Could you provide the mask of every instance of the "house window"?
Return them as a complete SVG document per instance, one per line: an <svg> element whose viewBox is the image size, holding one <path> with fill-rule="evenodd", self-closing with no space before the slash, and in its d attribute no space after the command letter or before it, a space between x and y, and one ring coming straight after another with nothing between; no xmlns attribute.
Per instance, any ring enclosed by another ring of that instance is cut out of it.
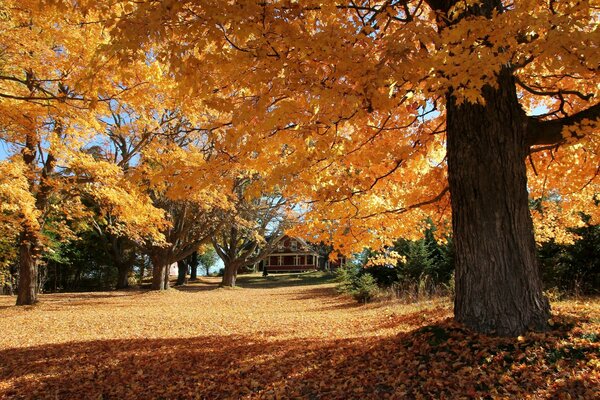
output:
<svg viewBox="0 0 600 400"><path fill-rule="evenodd" d="M297 251L298 247L298 245L297 241L293 240L291 242L291 250L293 251Z"/></svg>
<svg viewBox="0 0 600 400"><path fill-rule="evenodd" d="M307 258L307 265L313 265L313 257L312 255L308 255Z"/></svg>

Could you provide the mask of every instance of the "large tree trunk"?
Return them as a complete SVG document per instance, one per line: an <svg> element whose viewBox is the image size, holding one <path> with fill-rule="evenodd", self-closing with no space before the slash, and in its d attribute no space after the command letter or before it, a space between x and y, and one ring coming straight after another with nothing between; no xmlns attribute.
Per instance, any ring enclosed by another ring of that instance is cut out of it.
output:
<svg viewBox="0 0 600 400"><path fill-rule="evenodd" d="M38 250L36 247L38 243L37 237L28 227L24 227L24 229L20 236L19 243L19 275L18 292L16 305L34 305L38 300Z"/></svg>
<svg viewBox="0 0 600 400"><path fill-rule="evenodd" d="M546 329L549 316L549 304L543 293L535 252L535 245L528 199L525 159L529 151L524 128L524 114L518 102L513 78L507 70L503 70L498 79L498 90L486 85L483 91L486 105L458 104L450 94L447 103L447 148L449 183L451 196L453 229L456 254L456 278L455 319L480 332L501 335L518 335L529 329Z"/></svg>
<svg viewBox="0 0 600 400"><path fill-rule="evenodd" d="M235 287L238 269L237 265L233 263L226 263L225 266L224 270L224 274L222 280L221 286L226 287Z"/></svg>
<svg viewBox="0 0 600 400"><path fill-rule="evenodd" d="M142 285L144 277L145 273L146 265L146 261L144 260L141 261L139 272L139 279L138 284Z"/></svg>
<svg viewBox="0 0 600 400"><path fill-rule="evenodd" d="M157 256L151 256L152 265L153 265L152 281L151 290L165 290L169 288L168 273L169 275L169 263L165 257Z"/></svg>

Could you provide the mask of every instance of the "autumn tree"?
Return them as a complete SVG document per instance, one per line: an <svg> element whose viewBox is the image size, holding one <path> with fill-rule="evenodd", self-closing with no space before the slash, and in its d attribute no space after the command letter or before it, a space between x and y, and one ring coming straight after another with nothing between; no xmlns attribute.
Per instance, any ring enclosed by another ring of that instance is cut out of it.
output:
<svg viewBox="0 0 600 400"><path fill-rule="evenodd" d="M140 236L153 236L158 240L159 232L152 223L141 225L137 219L146 217L160 226L162 217L146 198L133 187L115 163L96 159L88 150L96 143L102 143L103 117L111 112L107 106L118 98L127 99L127 93L141 103L146 91L135 91L158 75L155 65L145 61L130 64L130 69L124 73L115 67L117 60L99 59L95 50L107 43L109 38L99 23L85 23L87 18L96 22L99 15L92 12L83 14L73 7L57 12L49 12L37 1L16 2L8 1L0 5L0 140L6 144L9 152L8 159L3 161L16 177L13 181L14 189L25 181L28 195L17 198L18 212L11 213L12 223L18 227L19 277L18 306L36 303L39 286L37 280L38 270L47 242L48 220L51 214L64 216L63 221L54 219L52 229L68 235L69 227L67 221L85 217L86 211L81 199L86 196L94 197L98 204L110 205L119 215L123 227L133 228L130 232Z"/></svg>
<svg viewBox="0 0 600 400"><path fill-rule="evenodd" d="M0 243L0 278L3 291L6 287L11 295L14 289L11 275L11 266L18 263L18 249L17 244L20 231L18 223L32 220L35 215L35 210L34 201L28 189L27 181L20 169L20 164L15 165L4 161L0 161L0 232L2 236Z"/></svg>
<svg viewBox="0 0 600 400"><path fill-rule="evenodd" d="M268 194L260 193L254 198L249 192L252 185L257 183L254 178L242 175L234 180L231 194L234 211L224 216L224 222L211 238L216 253L224 263L224 273L221 285L228 287L235 287L237 275L242 268L256 264L272 252L286 230L291 224L291 218L289 212L289 202L279 194Z"/></svg>
<svg viewBox="0 0 600 400"><path fill-rule="evenodd" d="M199 254L200 250L194 252L190 258L189 260L190 276L190 280L193 281L197 280L197 271L200 263L201 263L199 259Z"/></svg>
<svg viewBox="0 0 600 400"><path fill-rule="evenodd" d="M142 251L149 256L153 267L152 290L164 290L169 288L169 265L182 261L180 267L187 270L187 264L184 260L199 250L201 246L209 243L212 236L222 225L222 218L229 206L227 197L222 194L223 190L219 174L221 164L211 159L211 146L207 144L206 138L202 132L190 127L188 120L171 127L168 135L147 148L135 174L152 199L154 207L163 210L168 224L161 229L164 240L159 242L152 240L142 243ZM208 176L213 179L203 179Z"/></svg>
<svg viewBox="0 0 600 400"><path fill-rule="evenodd" d="M156 199L154 204L165 211L169 226L162 232L164 236L164 243L149 242L142 246L143 251L149 256L153 267L152 290L165 290L169 288L169 268L171 264L181 261L195 252L203 244L207 243L218 225L218 220L210 213L203 212L202 208L190 201L175 201L162 198Z"/></svg>
<svg viewBox="0 0 600 400"><path fill-rule="evenodd" d="M554 2L485 0L277 1L272 2L196 0L142 4L123 0L120 8L107 13L107 26L113 37L111 51L125 59L132 59L131 50L140 47L150 48L180 82L182 104L199 109L218 109L221 120L214 125L217 151L249 170L261 171L265 182L282 188L284 196L307 199L305 232L335 232L332 239L343 252L388 244L394 238L415 235L415 228L428 214L440 219L451 213L456 259L455 319L478 331L506 335L546 328L550 305L543 295L534 252L534 231L528 196L540 197L551 188L570 204L563 211L567 213L578 207L599 217L591 198L598 192L598 64L597 32L598 6L594 0ZM85 1L78 4L85 10L108 7Z"/></svg>
<svg viewBox="0 0 600 400"><path fill-rule="evenodd" d="M215 266L218 259L218 257L214 249L210 243L205 244L207 245L202 246L196 251L187 259L187 263L189 267L190 273L190 280L193 281L197 280L198 272L198 268L202 268L205 276L209 276L212 268Z"/></svg>
<svg viewBox="0 0 600 400"><path fill-rule="evenodd" d="M165 103L155 98L156 102L147 102L147 104L129 104L123 101L112 101L108 104L109 114L102 118L103 135L107 138L104 146L97 145L87 150L97 159L112 163L121 169L126 176L132 173L135 169L144 149L155 141L172 135L179 123L180 116L178 112L163 109ZM104 242L113 263L118 272L116 289L124 289L129 286L128 279L134 265L138 257L140 240L124 229L118 216L111 212L110 208L104 207L104 211L100 217L93 220L93 226ZM141 223L151 223L149 220Z"/></svg>
<svg viewBox="0 0 600 400"><path fill-rule="evenodd" d="M110 225L112 222L109 214L106 225L98 223L99 222L93 219L93 225L108 254L110 254L112 262L117 271L117 276L116 289L125 289L129 287L129 278L135 264L138 260L138 250L135 242L122 234L115 234L111 232Z"/></svg>

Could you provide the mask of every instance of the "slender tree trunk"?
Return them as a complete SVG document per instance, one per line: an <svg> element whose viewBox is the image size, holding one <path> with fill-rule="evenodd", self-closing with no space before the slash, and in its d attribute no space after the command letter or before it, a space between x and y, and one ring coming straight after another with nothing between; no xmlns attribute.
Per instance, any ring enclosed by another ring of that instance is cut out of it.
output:
<svg viewBox="0 0 600 400"><path fill-rule="evenodd" d="M170 285L170 269L171 263L167 263L167 264L164 271L165 273L165 277L164 281L163 290L165 290L169 289Z"/></svg>
<svg viewBox="0 0 600 400"><path fill-rule="evenodd" d="M54 290L55 294L57 292L58 282L58 268L59 264L58 263L54 263Z"/></svg>
<svg viewBox="0 0 600 400"><path fill-rule="evenodd" d="M153 265L152 281L151 290L164 290L168 289L169 285L168 279L169 269L169 264L165 257L157 256L151 256L152 265Z"/></svg>
<svg viewBox="0 0 600 400"><path fill-rule="evenodd" d="M225 264L224 273L222 281L221 286L226 287L235 287L238 269L237 265L233 263L228 263L230 264Z"/></svg>
<svg viewBox="0 0 600 400"><path fill-rule="evenodd" d="M199 263L198 260L198 253L197 251L192 254L192 255L190 263L190 280L193 281L197 280L197 272Z"/></svg>
<svg viewBox="0 0 600 400"><path fill-rule="evenodd" d="M528 153L524 127L524 114L518 102L513 78L506 69L500 73L497 90L487 86L483 90L486 105L458 104L452 96L448 96L447 109L447 148L449 181L451 196L453 232L456 255L456 293L454 309L456 320L480 332L502 335L518 335L529 329L546 329L549 316L549 303L543 295L539 271L536 259L532 220L530 215L527 188L525 158Z"/></svg>
<svg viewBox="0 0 600 400"><path fill-rule="evenodd" d="M44 288L47 282L48 275L48 271L47 264L38 261L37 266L37 270L38 274L37 283L38 287L37 292L38 294L44 292Z"/></svg>
<svg viewBox="0 0 600 400"><path fill-rule="evenodd" d="M144 277L146 268L146 260L142 259L141 264L140 262L139 279L139 284L142 284L143 282Z"/></svg>
<svg viewBox="0 0 600 400"><path fill-rule="evenodd" d="M185 284L185 280L187 273L188 266L185 260L180 260L177 262L178 266L178 276L177 278L176 285L180 286Z"/></svg>
<svg viewBox="0 0 600 400"><path fill-rule="evenodd" d="M20 236L19 245L19 279L17 300L15 305L34 305L38 300L38 251L36 247L38 244L37 236L26 226Z"/></svg>
<svg viewBox="0 0 600 400"><path fill-rule="evenodd" d="M118 273L117 279L116 290L129 288L129 277L133 269L133 266L136 260L136 253L133 243L126 237L114 235L110 233L103 233L100 231L102 235L107 242L108 251L111 253L113 261Z"/></svg>

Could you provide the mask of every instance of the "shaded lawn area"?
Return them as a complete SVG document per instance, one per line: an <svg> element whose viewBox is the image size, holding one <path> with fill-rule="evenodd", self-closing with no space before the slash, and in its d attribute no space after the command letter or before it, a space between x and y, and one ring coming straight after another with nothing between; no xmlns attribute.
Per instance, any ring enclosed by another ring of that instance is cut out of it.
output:
<svg viewBox="0 0 600 400"><path fill-rule="evenodd" d="M335 295L330 283L296 284L295 279L310 279L309 274L304 278L275 276L262 287L255 276L242 277L243 287L236 290L219 289L190 292L147 293L139 291L85 294L43 295L41 305L23 308L9 307L14 298L0 297L0 362L0 398L171 399L297 398L314 399L489 398L598 398L600 383L600 303L598 299L555 303L554 331L543 334L529 334L524 337L499 339L474 334L451 321L451 305L446 299L412 305L389 302L358 306L351 300ZM211 280L197 285L212 285Z"/></svg>
<svg viewBox="0 0 600 400"><path fill-rule="evenodd" d="M335 276L331 273L319 271L314 272L294 273L269 273L269 275L265 277L260 274L244 274L238 275L236 283L239 286L243 288L275 288L293 286L304 286L321 285L334 282Z"/></svg>

